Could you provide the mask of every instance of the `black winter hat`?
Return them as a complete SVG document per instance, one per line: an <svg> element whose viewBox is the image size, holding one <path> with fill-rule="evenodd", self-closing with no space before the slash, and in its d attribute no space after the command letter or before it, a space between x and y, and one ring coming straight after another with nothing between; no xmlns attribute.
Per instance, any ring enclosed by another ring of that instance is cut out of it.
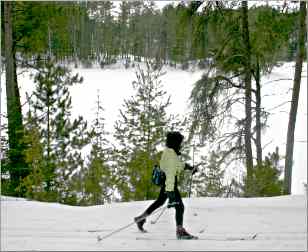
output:
<svg viewBox="0 0 308 252"><path fill-rule="evenodd" d="M179 132L176 131L172 132L168 132L167 134L166 145L168 148L172 148L177 154L177 155L181 155L180 151L182 140L183 142L184 136Z"/></svg>

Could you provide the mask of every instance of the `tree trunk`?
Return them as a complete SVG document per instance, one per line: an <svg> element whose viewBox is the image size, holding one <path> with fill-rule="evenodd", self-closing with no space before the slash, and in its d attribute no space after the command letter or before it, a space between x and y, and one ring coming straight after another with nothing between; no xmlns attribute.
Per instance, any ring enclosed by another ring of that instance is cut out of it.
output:
<svg viewBox="0 0 308 252"><path fill-rule="evenodd" d="M284 194L291 194L292 171L293 159L294 139L294 135L296 122L298 103L300 88L302 68L305 51L305 41L306 29L305 25L306 7L306 3L302 1L300 4L300 10L298 42L298 50L296 58L295 70L293 86L291 106L289 115L289 119L287 135L286 151L284 183Z"/></svg>
<svg viewBox="0 0 308 252"><path fill-rule="evenodd" d="M244 78L245 88L245 113L246 117L245 122L245 151L246 161L247 177L246 192L246 196L251 196L251 185L253 164L253 160L251 142L251 136L252 138L251 129L252 118L251 111L251 48L249 39L248 16L248 6L247 1L242 1L242 36L244 45L245 53L244 60L245 58L245 74Z"/></svg>
<svg viewBox="0 0 308 252"><path fill-rule="evenodd" d="M8 126L9 148L9 165L10 169L11 189L14 195L17 195L15 190L20 183L21 178L25 177L27 174L27 169L24 160L22 141L23 137L22 112L21 108L20 97L17 82L16 66L15 53L13 39L12 9L12 2L6 1L4 4L5 40L5 46L6 88L7 106Z"/></svg>
<svg viewBox="0 0 308 252"><path fill-rule="evenodd" d="M257 59L256 74L256 118L256 141L257 159L257 163L258 167L261 167L262 163L262 153L261 134L261 93L260 74L260 70L259 59Z"/></svg>

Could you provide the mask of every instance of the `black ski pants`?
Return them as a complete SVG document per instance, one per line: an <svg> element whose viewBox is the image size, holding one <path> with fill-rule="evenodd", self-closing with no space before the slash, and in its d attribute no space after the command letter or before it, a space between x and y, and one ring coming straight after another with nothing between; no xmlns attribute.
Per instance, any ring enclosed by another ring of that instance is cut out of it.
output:
<svg viewBox="0 0 308 252"><path fill-rule="evenodd" d="M174 190L177 203L178 202L180 203L175 206L176 213L175 217L177 226L181 225L182 227L183 223L184 205L179 191L177 187L177 178L176 176ZM165 189L165 183L162 184L161 189L158 198L149 206L145 212L148 216L149 215L154 211L163 205L166 201L168 197L167 196Z"/></svg>

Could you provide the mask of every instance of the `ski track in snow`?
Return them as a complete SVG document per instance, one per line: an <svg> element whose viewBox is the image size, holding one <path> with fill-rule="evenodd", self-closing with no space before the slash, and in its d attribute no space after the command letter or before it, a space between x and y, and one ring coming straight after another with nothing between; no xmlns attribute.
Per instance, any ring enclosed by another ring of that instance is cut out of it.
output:
<svg viewBox="0 0 308 252"><path fill-rule="evenodd" d="M153 201L143 201L124 203L114 203L102 206L82 207L75 207L63 205L56 203L46 203L23 200L13 200L8 197L1 197L1 250L23 250L27 251L58 250L67 250L86 251L93 250L168 251L226 250L231 251L257 250L266 251L272 250L281 251L300 251L307 250L307 199L305 195L265 198L252 198L248 199L240 198L225 199L221 198L184 198L185 209L184 218L184 226L191 233L199 237L199 240L176 240L175 231L174 209L168 209L154 225L150 223L156 216L148 217L145 227L149 233L140 233L134 224L124 230L98 242L96 236L104 236L132 222L134 217L143 212ZM255 239L250 238L257 233Z"/></svg>

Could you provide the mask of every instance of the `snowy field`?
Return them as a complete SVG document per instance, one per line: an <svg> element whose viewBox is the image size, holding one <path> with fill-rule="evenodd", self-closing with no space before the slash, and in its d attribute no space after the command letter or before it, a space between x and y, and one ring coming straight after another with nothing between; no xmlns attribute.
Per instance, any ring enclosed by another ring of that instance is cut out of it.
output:
<svg viewBox="0 0 308 252"><path fill-rule="evenodd" d="M136 79L134 68L125 69L122 64L116 64L104 69L96 68L89 69L81 68L73 69L73 73L77 73L84 78L84 82L71 88L72 102L72 117L77 118L80 114L91 124L95 118L97 94L99 93L104 110L105 124L106 130L112 134L114 131L114 123L119 117L119 109L121 109L125 99L129 99L134 93L131 83ZM292 96L292 92L295 62L283 63L280 67L275 67L270 75L262 76L262 105L270 114L267 123L268 127L263 131L262 137L263 155L275 151L275 147L278 146L280 155L284 157L290 106L290 101ZM305 62L303 66L302 79L295 132L294 153L294 163L292 181L292 194L304 194L304 188L303 183L307 183L307 63ZM161 77L163 87L171 97L171 104L167 111L167 113L185 115L189 110L188 101L193 85L202 75L204 71L196 69L185 71L168 67L164 67L165 75ZM34 88L33 81L29 73L21 70L20 68L18 77L23 107L23 112L26 113L28 109L26 102L26 92L31 94ZM1 99L2 111L6 113L5 83L4 72L1 76L1 84L2 88ZM239 168L236 164L227 173L236 178L239 176ZM284 167L284 158L280 163ZM110 141L115 143L111 136ZM205 155L207 153L199 153Z"/></svg>
<svg viewBox="0 0 308 252"><path fill-rule="evenodd" d="M229 199L219 198L185 198L184 225L190 233L200 236L198 240L175 240L175 228L174 209L167 209L155 225L150 223L156 216L149 217L144 227L150 232L145 234L138 232L135 224L101 241L97 241L97 235L104 236L115 230L132 222L133 218L142 212L153 201L144 201L124 203L114 203L100 206L84 207L75 207L51 203L45 203L6 197L1 197L1 251L6 250L14 251L29 250L36 251L40 250L59 251L69 250L74 251L109 251L114 250L137 251L185 251L204 250L249 251L255 250L262 251L307 251L307 199L305 195L295 195L269 198L233 198ZM240 240L252 236L257 233L256 238L251 240Z"/></svg>

